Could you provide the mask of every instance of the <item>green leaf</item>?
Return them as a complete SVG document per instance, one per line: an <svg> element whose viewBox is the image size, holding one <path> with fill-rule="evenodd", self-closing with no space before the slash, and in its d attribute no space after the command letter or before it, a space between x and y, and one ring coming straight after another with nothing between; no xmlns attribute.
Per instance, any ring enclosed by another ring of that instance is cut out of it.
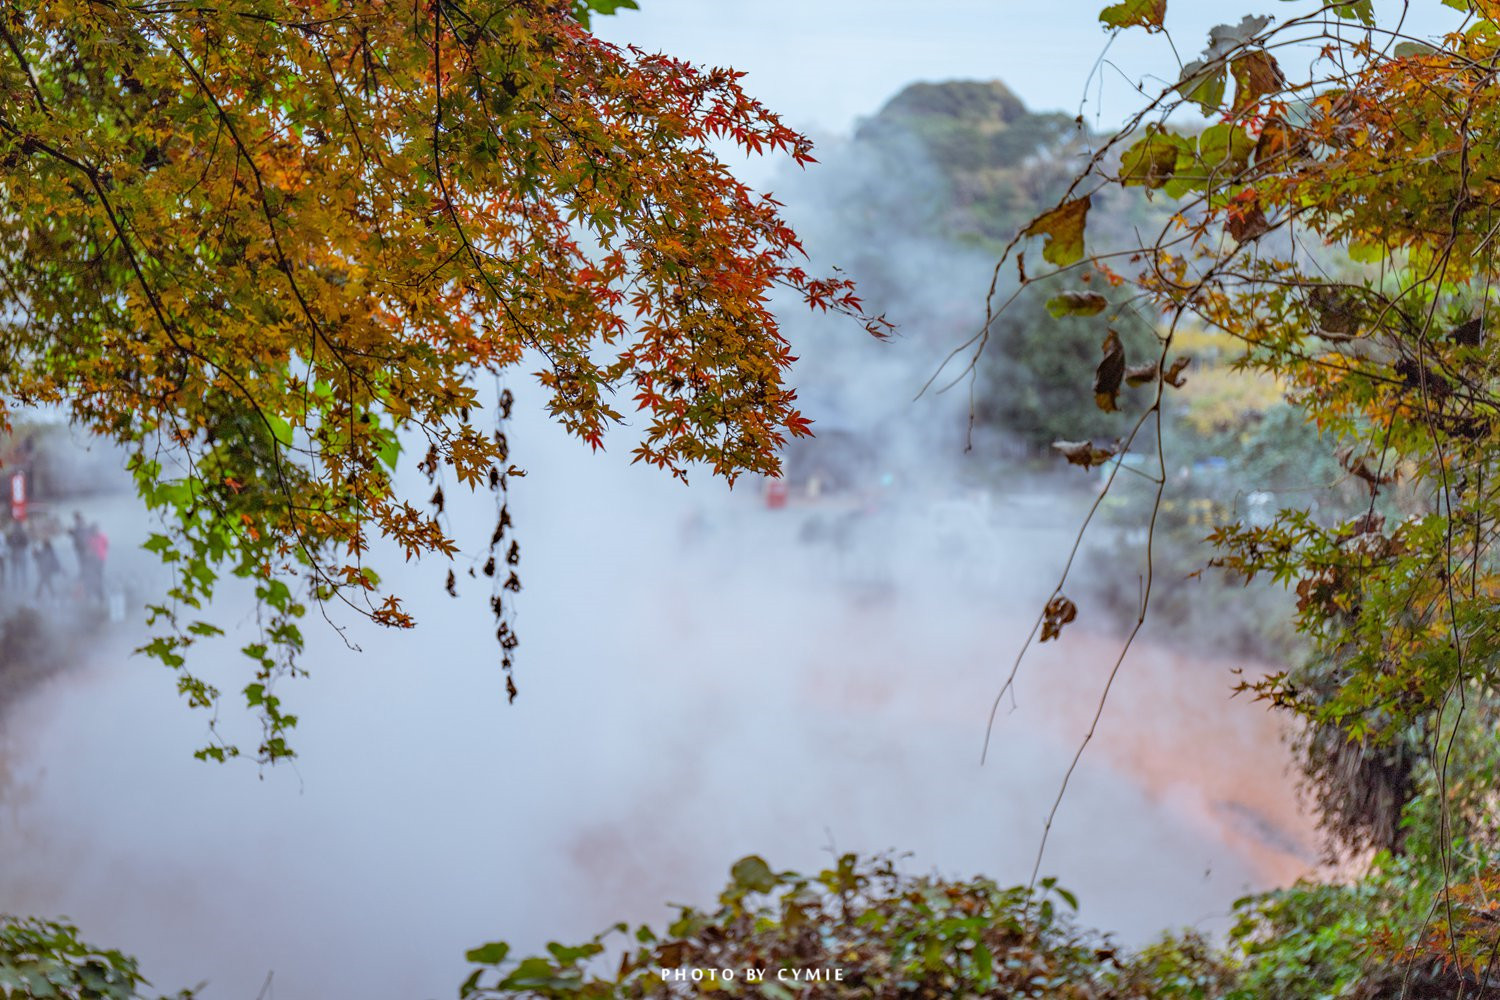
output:
<svg viewBox="0 0 1500 1000"><path fill-rule="evenodd" d="M1395 45L1393 51L1396 56L1400 58L1416 57L1430 55L1439 51L1432 46L1424 43L1412 41L1402 41Z"/></svg>
<svg viewBox="0 0 1500 1000"><path fill-rule="evenodd" d="M1206 113L1219 110L1222 106L1226 87L1227 75L1224 63L1209 63L1194 60L1186 64L1183 69L1183 75L1174 88L1187 99L1200 105Z"/></svg>
<svg viewBox="0 0 1500 1000"><path fill-rule="evenodd" d="M635 10L639 9L637 0L573 0L573 15L584 28L590 28L592 14L612 15L623 9Z"/></svg>
<svg viewBox="0 0 1500 1000"><path fill-rule="evenodd" d="M1100 293L1089 291L1066 291L1048 300L1046 305L1049 312L1055 319L1067 316L1092 316L1102 312L1108 305L1108 300Z"/></svg>
<svg viewBox="0 0 1500 1000"><path fill-rule="evenodd" d="M1342 2L1336 2L1330 5L1337 16L1347 19L1356 19L1368 26L1374 24L1373 0L1342 0Z"/></svg>
<svg viewBox="0 0 1500 1000"><path fill-rule="evenodd" d="M565 946L555 941L547 944L547 949L557 962L563 965L573 965L582 960L590 958L598 954L603 950L603 946L592 942L577 946Z"/></svg>
<svg viewBox="0 0 1500 1000"><path fill-rule="evenodd" d="M389 469L394 470L400 454L401 449L398 437L393 433L388 433L382 436L382 442L377 451L377 459Z"/></svg>
<svg viewBox="0 0 1500 1000"><path fill-rule="evenodd" d="M1160 188L1173 176L1179 161L1179 154L1189 149L1188 141L1174 134L1167 132L1153 125L1143 137L1126 150L1121 159L1120 180L1126 186L1143 186L1152 190Z"/></svg>
<svg viewBox="0 0 1500 1000"><path fill-rule="evenodd" d="M738 860L731 868L731 876L736 886L745 890L764 893L773 891L780 881L760 856L752 855Z"/></svg>
<svg viewBox="0 0 1500 1000"><path fill-rule="evenodd" d="M1117 29L1133 26L1143 26L1149 31L1162 31L1166 8L1166 0L1124 0L1103 9L1099 16L1100 22L1110 28Z"/></svg>
<svg viewBox="0 0 1500 1000"><path fill-rule="evenodd" d="M1201 162L1202 176L1194 187L1218 186L1244 171L1257 142L1242 128L1232 123L1221 123L1204 130L1198 141L1198 158Z"/></svg>
<svg viewBox="0 0 1500 1000"><path fill-rule="evenodd" d="M488 965L498 965L506 959L511 948L505 941L497 941L485 944L465 952L465 958L470 962Z"/></svg>
<svg viewBox="0 0 1500 1000"><path fill-rule="evenodd" d="M290 447L293 442L293 434L291 426L288 422L275 414L265 413L266 422L277 442L284 447Z"/></svg>
<svg viewBox="0 0 1500 1000"><path fill-rule="evenodd" d="M1028 236L1044 236L1043 259L1058 266L1066 266L1081 260L1084 254L1084 233L1087 215L1091 202L1090 195L1059 206L1035 218L1022 230L1022 234Z"/></svg>
<svg viewBox="0 0 1500 1000"><path fill-rule="evenodd" d="M506 977L497 985L497 989L518 992L523 991L566 990L571 987L576 989L580 981L576 973L559 973L548 960L538 957L530 957L525 959Z"/></svg>
<svg viewBox="0 0 1500 1000"><path fill-rule="evenodd" d="M994 957L989 947L981 943L974 949L973 956L975 962L977 985L982 989L992 986L994 978Z"/></svg>

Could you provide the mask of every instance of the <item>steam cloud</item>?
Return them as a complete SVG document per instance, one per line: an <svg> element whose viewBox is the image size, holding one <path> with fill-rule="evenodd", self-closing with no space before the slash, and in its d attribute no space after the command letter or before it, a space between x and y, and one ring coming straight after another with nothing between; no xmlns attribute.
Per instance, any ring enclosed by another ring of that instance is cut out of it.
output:
<svg viewBox="0 0 1500 1000"><path fill-rule="evenodd" d="M860 488L768 510L754 481L730 490L702 475L688 489L626 462L625 436L596 458L540 418L521 384L511 445L528 477L512 484L512 508L523 552L517 704L506 707L482 580L459 571L460 599L442 594L446 566L380 565L421 621L415 633L382 633L348 620L347 638L309 622L311 675L279 692L300 716L297 763L267 772L194 763L205 720L177 703L169 673L127 653L137 635L123 630L7 713L0 753L0 911L73 917L89 939L134 952L162 990L209 981L208 999L255 997L270 972L274 1000L450 996L463 975L463 949L499 937L524 950L589 936L617 918L660 920L666 901L708 902L734 858L758 852L778 867L819 868L834 850L911 850L910 867L1025 881L1048 807L1091 713L1117 645L1082 621L1027 663L1012 711L1004 705L986 768L978 760L988 706L1059 567L1082 503L1022 474L990 475L991 453L963 453L964 392L912 398L979 306L990 263L914 237L852 247L840 211L920 211L921 163L893 172L833 149L820 179L781 191L819 258L883 268L880 303L907 332L888 346L864 342L838 321L783 311L803 359L797 378L816 428L858 435L865 458ZM1060 810L1044 868L1083 896L1083 919L1138 943L1169 925L1213 920L1241 892L1291 877L1305 866L1306 825L1297 815L1273 725L1259 706L1230 700L1227 664L1189 660L1146 642L1128 659L1104 722ZM493 522L487 500L448 495L458 537L477 547ZM207 670L237 691L231 641Z"/></svg>

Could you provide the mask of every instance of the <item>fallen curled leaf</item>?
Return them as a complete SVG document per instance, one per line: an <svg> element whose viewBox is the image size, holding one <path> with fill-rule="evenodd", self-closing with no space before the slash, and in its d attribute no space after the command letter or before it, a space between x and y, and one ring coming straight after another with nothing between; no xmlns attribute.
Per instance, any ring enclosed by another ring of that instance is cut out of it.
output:
<svg viewBox="0 0 1500 1000"><path fill-rule="evenodd" d="M1101 447L1089 441L1073 441L1059 440L1052 443L1052 448L1060 452L1069 463L1089 468L1101 465L1115 456L1117 446Z"/></svg>
<svg viewBox="0 0 1500 1000"><path fill-rule="evenodd" d="M1141 386L1155 381L1160 377L1167 383L1179 389L1186 383L1182 373L1191 361L1186 357L1179 357L1169 367L1164 376L1159 376L1159 365L1155 362L1127 367L1124 374L1124 382L1131 386Z"/></svg>
<svg viewBox="0 0 1500 1000"><path fill-rule="evenodd" d="M1101 347L1103 357L1096 369L1093 388L1096 403L1102 411L1112 412L1117 410L1117 399L1125 372L1126 362L1123 345L1116 331L1110 329Z"/></svg>
<svg viewBox="0 0 1500 1000"><path fill-rule="evenodd" d="M1076 619L1077 607L1071 600L1062 594L1058 594L1051 599L1045 607L1042 631L1040 641L1045 642L1059 637L1063 627Z"/></svg>
<svg viewBox="0 0 1500 1000"><path fill-rule="evenodd" d="M1182 373L1190 363L1191 359L1187 357L1180 357L1174 360L1163 377L1165 382L1176 388L1182 388L1185 383L1185 379Z"/></svg>

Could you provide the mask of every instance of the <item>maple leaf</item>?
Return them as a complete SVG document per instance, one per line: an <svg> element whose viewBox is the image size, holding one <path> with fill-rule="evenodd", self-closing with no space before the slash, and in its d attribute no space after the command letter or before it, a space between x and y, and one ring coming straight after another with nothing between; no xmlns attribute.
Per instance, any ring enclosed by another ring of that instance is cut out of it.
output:
<svg viewBox="0 0 1500 1000"><path fill-rule="evenodd" d="M514 398L487 388L530 354L547 359L538 376L548 414L595 450L624 419L614 400L633 394L644 416L636 456L681 478L696 464L727 477L778 472L783 441L811 430L785 383L794 358L769 303L778 289L884 336L890 324L866 312L849 278L806 273L802 244L775 201L741 184L711 148L782 152L811 163L810 143L743 90L742 74L607 44L583 29L591 15L635 6L626 0L477 0L459 6L372 0L316 14L306 0L255 0L253 12L192 4L109 10L85 0L25 0L5 15L14 95L0 118L0 256L10 297L26 303L26 319L0 319L13 363L0 373L0 402L37 399L60 405L79 426L124 444L141 497L167 520L174 545L167 608L207 603L219 574L253 566L266 580L265 642L251 644L256 675L295 672L304 607L291 583L323 602L347 599L377 623L406 628L412 620L361 561L381 540L410 559L458 551L443 522L445 468L461 486L505 489L510 447L501 428ZM426 439L419 469L434 491L429 509L398 474L408 434ZM147 645L175 670L186 671L176 644ZM269 717L264 703L253 705L281 740L292 716Z"/></svg>

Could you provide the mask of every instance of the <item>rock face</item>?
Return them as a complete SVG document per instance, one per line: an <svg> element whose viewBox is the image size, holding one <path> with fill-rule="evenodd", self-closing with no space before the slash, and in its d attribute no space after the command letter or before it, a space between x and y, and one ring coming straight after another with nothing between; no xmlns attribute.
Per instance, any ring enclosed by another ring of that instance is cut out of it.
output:
<svg viewBox="0 0 1500 1000"><path fill-rule="evenodd" d="M886 119L912 117L924 119L946 118L981 123L996 119L1005 122L1014 122L1028 115L1025 105L1000 81L953 81L941 83L912 83L889 101L878 116Z"/></svg>

